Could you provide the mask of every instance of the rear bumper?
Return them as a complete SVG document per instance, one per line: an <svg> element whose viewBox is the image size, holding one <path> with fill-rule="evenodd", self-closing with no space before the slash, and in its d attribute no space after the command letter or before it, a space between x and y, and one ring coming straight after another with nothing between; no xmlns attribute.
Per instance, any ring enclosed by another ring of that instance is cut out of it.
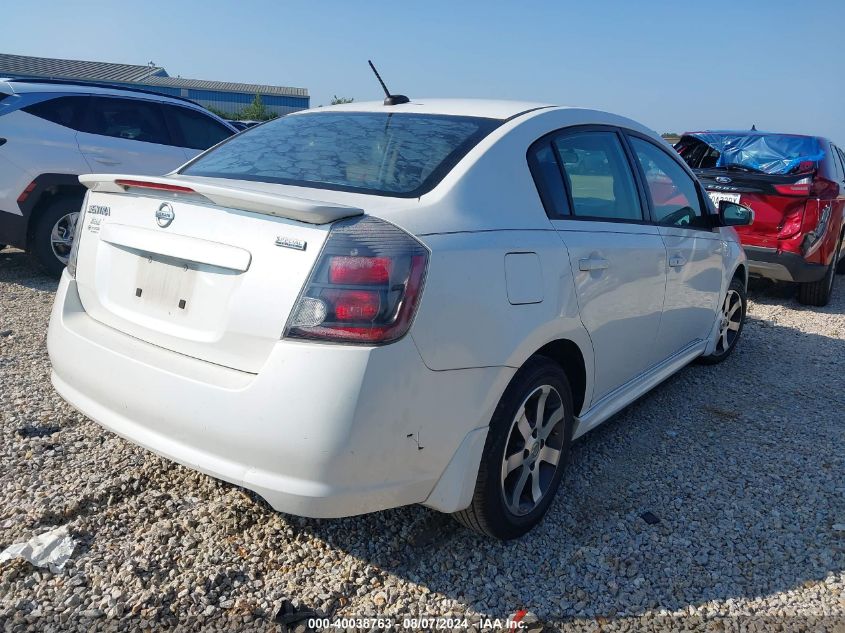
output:
<svg viewBox="0 0 845 633"><path fill-rule="evenodd" d="M74 282L65 271L57 295L47 335L55 388L69 403L107 429L174 461L257 492L277 510L310 517L347 516L414 503L425 503L448 512L468 506L490 415L513 370L496 367L435 373L425 367L410 337L386 347L371 348L279 341L259 374L240 372L158 348L103 325L85 314Z"/></svg>
<svg viewBox="0 0 845 633"><path fill-rule="evenodd" d="M744 246L748 261L750 274L776 280L804 283L817 281L824 277L827 267L822 264L808 262L798 254L770 248Z"/></svg>

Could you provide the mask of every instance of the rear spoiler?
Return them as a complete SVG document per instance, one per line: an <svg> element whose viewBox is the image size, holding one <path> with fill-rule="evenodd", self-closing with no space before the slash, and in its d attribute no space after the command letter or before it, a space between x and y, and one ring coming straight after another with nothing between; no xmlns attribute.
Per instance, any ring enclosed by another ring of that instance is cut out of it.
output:
<svg viewBox="0 0 845 633"><path fill-rule="evenodd" d="M296 220L312 224L324 224L364 214L361 208L272 193L264 191L196 181L174 177L159 177L107 174L88 174L79 176L79 181L92 191L108 193L127 193L150 194L174 198L196 199L202 198L216 205Z"/></svg>

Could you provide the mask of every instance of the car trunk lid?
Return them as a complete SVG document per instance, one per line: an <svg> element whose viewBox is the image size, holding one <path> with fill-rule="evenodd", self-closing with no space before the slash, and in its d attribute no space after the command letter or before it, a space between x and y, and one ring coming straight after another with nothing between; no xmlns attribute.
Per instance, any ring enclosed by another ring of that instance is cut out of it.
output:
<svg viewBox="0 0 845 633"><path fill-rule="evenodd" d="M334 221L363 214L360 208L274 193L272 187L250 188L237 183L203 182L183 178L91 175L79 178L89 189L86 214L80 236L77 280L81 302L90 317L134 337L166 349L242 371L257 373L282 335L287 320Z"/></svg>
<svg viewBox="0 0 845 633"><path fill-rule="evenodd" d="M720 169L706 170L695 170L698 177L716 204L723 198L746 205L754 210L754 223L750 226L737 228L744 242L765 247L776 247L779 240L786 239L797 234L801 229L805 208L811 196L813 173L782 175L728 171Z"/></svg>

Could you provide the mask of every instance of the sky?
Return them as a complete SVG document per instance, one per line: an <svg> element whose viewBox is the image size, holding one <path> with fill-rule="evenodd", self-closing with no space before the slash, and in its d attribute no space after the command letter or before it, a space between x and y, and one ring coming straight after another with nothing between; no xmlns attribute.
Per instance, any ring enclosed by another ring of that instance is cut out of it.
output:
<svg viewBox="0 0 845 633"><path fill-rule="evenodd" d="M596 108L628 116L661 133L715 128L758 129L824 135L845 147L845 41L840 30L845 21L845 0L708 0L704 2L649 0L603 0L510 2L465 0L412 2L227 0L53 1L8 2L3 9L3 22L20 26L5 30L0 52L28 55L142 64L152 61L177 77L305 87L310 91L312 107L329 103L333 95L369 100L384 97L366 62L374 60L391 91L413 97L472 97L517 99Z"/></svg>

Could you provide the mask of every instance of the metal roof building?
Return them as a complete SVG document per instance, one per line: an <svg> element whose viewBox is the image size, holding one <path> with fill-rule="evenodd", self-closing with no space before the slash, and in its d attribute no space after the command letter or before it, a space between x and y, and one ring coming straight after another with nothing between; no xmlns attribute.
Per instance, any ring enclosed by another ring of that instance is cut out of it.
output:
<svg viewBox="0 0 845 633"><path fill-rule="evenodd" d="M233 115L253 102L256 94L261 95L261 99L267 110L280 115L310 107L310 99L307 89L289 87L189 79L169 76L165 69L153 64L139 65L33 57L0 53L0 78L43 78L101 82L122 86L145 88L168 95L185 97L201 105Z"/></svg>

